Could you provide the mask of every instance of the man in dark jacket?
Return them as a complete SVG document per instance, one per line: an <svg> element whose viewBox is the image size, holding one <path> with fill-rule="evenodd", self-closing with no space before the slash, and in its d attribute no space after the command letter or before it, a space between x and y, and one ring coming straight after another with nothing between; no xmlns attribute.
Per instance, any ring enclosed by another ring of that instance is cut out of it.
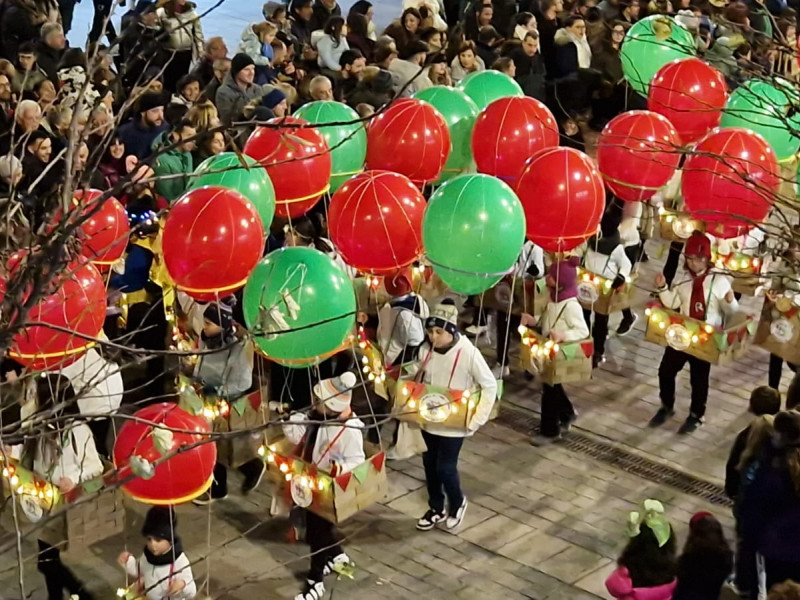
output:
<svg viewBox="0 0 800 600"><path fill-rule="evenodd" d="M37 45L37 63L39 67L54 84L58 90L58 77L57 72L60 61L65 51L67 41L62 26L57 23L48 23L42 26L41 33L41 38Z"/></svg>
<svg viewBox="0 0 800 600"><path fill-rule="evenodd" d="M272 89L272 86L263 86L253 83L255 72L254 60L248 55L240 52L233 57L230 71L218 89L214 101L217 107L220 119L224 124L229 124L241 117L243 109L251 101L259 99Z"/></svg>
<svg viewBox="0 0 800 600"><path fill-rule="evenodd" d="M19 46L25 42L35 42L39 39L42 25L46 23L57 23L60 17L58 6L54 0L7 0L2 17L2 21L0 29L0 38L3 48L3 56L13 62L16 58Z"/></svg>
<svg viewBox="0 0 800 600"><path fill-rule="evenodd" d="M322 29L329 18L333 16L341 16L341 9L336 1L337 0L315 0L313 7L313 13L311 19L311 30L313 31Z"/></svg>
<svg viewBox="0 0 800 600"><path fill-rule="evenodd" d="M118 136L125 145L126 152L135 156L142 161L152 153L152 145L156 138L168 128L164 120L164 108L165 104L162 94L150 92L141 95L138 104L137 115L118 129Z"/></svg>
<svg viewBox="0 0 800 600"><path fill-rule="evenodd" d="M539 51L539 34L536 30L527 32L520 48L513 50L510 55L516 67L516 74L515 79L522 89L525 95L536 99L542 102L546 102L546 71L543 57Z"/></svg>
<svg viewBox="0 0 800 600"><path fill-rule="evenodd" d="M206 41L204 47L205 53L191 73L200 80L201 88L207 87L214 78L214 61L227 58L228 49L222 37L212 37Z"/></svg>
<svg viewBox="0 0 800 600"><path fill-rule="evenodd" d="M480 28L476 45L477 55L482 59L486 69L490 69L498 58L498 55L495 49L496 44L502 39L495 27L488 25Z"/></svg>
<svg viewBox="0 0 800 600"><path fill-rule="evenodd" d="M142 84L139 80L149 67L162 67L166 60L166 55L162 47L164 31L158 23L156 11L156 4L151 0L138 0L132 15L126 15L122 21L122 34L118 40L120 51L118 64L124 85L129 88Z"/></svg>

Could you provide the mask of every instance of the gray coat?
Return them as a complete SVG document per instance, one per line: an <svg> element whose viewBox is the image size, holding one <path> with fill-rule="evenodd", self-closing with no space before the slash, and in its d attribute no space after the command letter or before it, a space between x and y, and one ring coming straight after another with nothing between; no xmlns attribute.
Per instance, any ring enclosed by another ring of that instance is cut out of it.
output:
<svg viewBox="0 0 800 600"><path fill-rule="evenodd" d="M220 119L223 123L228 124L240 118L245 105L252 100L259 99L270 90L270 86L261 86L257 84L253 84L244 90L238 86L229 72L225 77L220 86L217 90L215 100Z"/></svg>
<svg viewBox="0 0 800 600"><path fill-rule="evenodd" d="M200 355L195 366L194 378L200 381L206 386L214 387L220 397L234 399L240 397L252 387L252 379L254 355L252 342L245 340L241 340L229 348L222 349L217 352ZM200 349L206 349L201 339L200 344Z"/></svg>

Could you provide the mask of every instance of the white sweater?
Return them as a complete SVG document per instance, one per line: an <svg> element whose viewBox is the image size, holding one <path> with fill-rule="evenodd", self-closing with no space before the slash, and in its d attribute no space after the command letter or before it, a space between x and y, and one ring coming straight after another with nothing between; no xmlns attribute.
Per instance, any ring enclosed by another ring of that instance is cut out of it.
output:
<svg viewBox="0 0 800 600"><path fill-rule="evenodd" d="M616 246L610 255L606 255L596 251L590 247L587 247L584 257L584 265L585 269L604 278L613 280L618 274L627 278L630 276L632 265L624 251L624 247L621 244Z"/></svg>
<svg viewBox="0 0 800 600"><path fill-rule="evenodd" d="M339 466L339 474L352 470L366 460L364 449L362 430L364 424L359 418L354 416L343 423L336 421L327 421L320 425L312 455L312 461L321 471L330 471L333 461ZM284 435L293 444L300 444L308 426L304 423L297 423L307 420L307 415L300 413L294 413L289 417L289 422L283 426Z"/></svg>
<svg viewBox="0 0 800 600"><path fill-rule="evenodd" d="M120 406L124 391L121 371L118 365L103 358L93 347L72 364L60 368L60 373L69 379L78 397L78 404L81 414L88 415L109 415L115 412Z"/></svg>
<svg viewBox="0 0 800 600"><path fill-rule="evenodd" d="M527 276L528 269L531 265L535 265L538 270L538 277L542 277L545 273L544 260L544 253L542 248L530 241L526 241L523 246L522 250L512 270L513 274L517 277L523 278Z"/></svg>
<svg viewBox="0 0 800 600"><path fill-rule="evenodd" d="M455 390L469 390L480 389L480 397L472 422L468 424L469 429L466 433L429 423L421 426L426 432L445 437L460 437L471 436L477 429L488 421L497 395L497 381L483 356L465 335L461 335L453 347L443 354L431 350L427 343L420 350L418 368L430 353L422 380L424 384Z"/></svg>
<svg viewBox="0 0 800 600"><path fill-rule="evenodd" d="M558 302L548 302L540 321L542 334L547 337L553 331L563 334L565 342L579 341L589 337L589 330L583 315L583 310L577 298L571 298Z"/></svg>
<svg viewBox="0 0 800 600"><path fill-rule="evenodd" d="M424 321L429 315L429 307L422 297L418 296L420 311L419 315L407 308L393 306L387 302L380 310L378 314L379 323L377 333L378 344L383 354L386 366L393 365L406 345L419 346L425 341ZM407 360L413 358L409 356Z"/></svg>
<svg viewBox="0 0 800 600"><path fill-rule="evenodd" d="M68 478L76 485L99 476L103 473L103 465L96 448L90 428L84 423L78 423L61 433L59 440L61 444L60 456L53 446L43 443L41 437L37 443L34 459L34 471L45 477L53 484L57 484L62 477Z"/></svg>
<svg viewBox="0 0 800 600"><path fill-rule="evenodd" d="M619 229L620 239L624 247L638 246L641 240L639 229L641 223L643 212L643 202L625 202L623 208L623 214Z"/></svg>
<svg viewBox="0 0 800 600"><path fill-rule="evenodd" d="M349 49L349 45L343 35L338 41L338 45L331 35L325 35L317 41L318 59L318 65L322 68L337 71L341 70L339 61L343 53Z"/></svg>
<svg viewBox="0 0 800 600"><path fill-rule="evenodd" d="M197 595L197 590L189 560L185 553L181 553L173 563L165 565L153 565L148 562L144 554L137 560L134 556L130 556L125 566L128 575L135 578L141 578L141 583L146 592L146 600L191 600ZM172 595L168 592L171 581L180 580L185 581L185 586L181 592Z"/></svg>
<svg viewBox="0 0 800 600"><path fill-rule="evenodd" d="M730 279L726 275L714 274L708 274L703 283L703 287L706 304L706 322L714 326L723 326L724 316L734 313L738 308L738 304L735 298L729 303L725 298L728 293L732 291ZM682 315L689 316L692 290L692 280L688 279L674 285L672 289L661 291L658 296L663 305L674 310L679 310Z"/></svg>

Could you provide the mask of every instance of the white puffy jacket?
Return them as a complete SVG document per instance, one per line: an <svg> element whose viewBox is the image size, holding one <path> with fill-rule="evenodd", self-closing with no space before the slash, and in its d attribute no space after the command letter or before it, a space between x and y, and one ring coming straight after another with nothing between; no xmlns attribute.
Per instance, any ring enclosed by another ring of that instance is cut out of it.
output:
<svg viewBox="0 0 800 600"><path fill-rule="evenodd" d="M140 577L143 588L147 590L146 595L147 600L191 600L196 596L197 590L189 560L184 552L177 557L174 563L165 565L151 565L143 554L138 560L134 556L130 556L125 566L128 575L135 578ZM170 584L176 580L181 580L185 582L185 586L182 591L176 594L169 594Z"/></svg>
<svg viewBox="0 0 800 600"><path fill-rule="evenodd" d="M312 454L312 461L321 471L330 471L333 462L338 466L340 474L352 470L366 460L364 449L362 430L365 424L355 416L344 422L336 421L321 422ZM283 426L284 435L292 444L300 444L307 429L307 424L299 422L306 421L308 417L301 413L295 413L289 417L289 422Z"/></svg>
<svg viewBox="0 0 800 600"><path fill-rule="evenodd" d="M158 9L157 14L161 25L168 34L165 46L168 50L181 51L192 50L195 58L203 56L204 39L199 15L195 10L195 5L187 1L185 12L177 13L172 16L168 16L163 7Z"/></svg>
<svg viewBox="0 0 800 600"><path fill-rule="evenodd" d="M103 358L93 347L87 351L82 357L71 364L60 369L60 373L69 379L78 398L78 404L81 414L88 415L106 415L114 413L120 406L124 392L122 375L119 366Z"/></svg>

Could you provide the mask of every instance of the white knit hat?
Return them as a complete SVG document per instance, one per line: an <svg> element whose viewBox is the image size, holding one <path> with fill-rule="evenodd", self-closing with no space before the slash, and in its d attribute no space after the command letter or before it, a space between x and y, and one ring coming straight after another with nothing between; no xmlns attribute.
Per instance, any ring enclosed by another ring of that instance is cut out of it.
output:
<svg viewBox="0 0 800 600"><path fill-rule="evenodd" d="M314 386L313 391L315 395L323 402L326 408L335 413L340 413L346 410L350 406L352 398L352 390L356 385L357 382L356 377L353 373L348 371L337 377L323 380Z"/></svg>

